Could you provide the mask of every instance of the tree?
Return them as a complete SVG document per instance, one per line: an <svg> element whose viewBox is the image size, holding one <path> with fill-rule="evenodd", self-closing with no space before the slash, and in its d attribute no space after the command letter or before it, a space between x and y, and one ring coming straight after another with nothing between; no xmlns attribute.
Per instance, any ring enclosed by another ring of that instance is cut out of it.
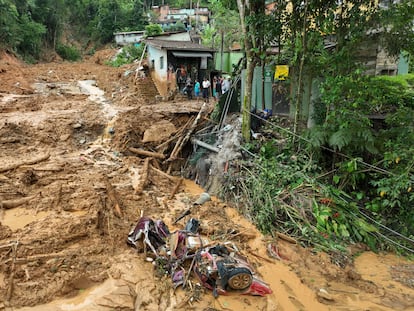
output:
<svg viewBox="0 0 414 311"><path fill-rule="evenodd" d="M267 49L270 45L271 41L281 36L282 26L280 19L274 19L274 17L265 13L265 0L237 0L240 17L240 22L244 40L244 47L247 61L246 70L246 76L245 91L242 102L242 135L246 142L250 140L251 113L252 85L254 69L259 62L264 67L266 61Z"/></svg>
<svg viewBox="0 0 414 311"><path fill-rule="evenodd" d="M237 5L236 1L232 0L218 1L220 0L211 0L210 3L209 8L212 12L213 18L212 22L210 26L212 35L211 39L212 41L210 45L216 48L220 49L220 51L229 49L234 42L241 43L242 37L240 30L240 18L239 14L237 10Z"/></svg>
<svg viewBox="0 0 414 311"><path fill-rule="evenodd" d="M0 0L0 44L4 47L14 47L18 40L15 35L18 29L18 12L16 7L12 1L6 0Z"/></svg>
<svg viewBox="0 0 414 311"><path fill-rule="evenodd" d="M145 27L145 34L147 37L155 35L160 34L163 32L162 27L158 24L150 24L146 26Z"/></svg>
<svg viewBox="0 0 414 311"><path fill-rule="evenodd" d="M41 50L42 42L42 38L46 31L46 27L43 25L32 20L29 15L25 14L20 17L20 29L17 33L20 40L17 46L18 52L24 55L32 57L36 59L39 57Z"/></svg>
<svg viewBox="0 0 414 311"><path fill-rule="evenodd" d="M410 0L403 0L401 1L390 1L389 5L378 13L379 15L378 21L380 21L378 27L381 31L381 43L391 55L398 56L400 55L401 51L406 51L413 55L414 55L414 3Z"/></svg>
<svg viewBox="0 0 414 311"><path fill-rule="evenodd" d="M65 22L67 6L65 5L64 0L36 0L32 9L32 17L35 22L43 24L46 28L45 39L46 43L53 48L55 48L60 36L64 26Z"/></svg>
<svg viewBox="0 0 414 311"><path fill-rule="evenodd" d="M132 29L139 30L143 30L144 28L148 23L147 23L143 8L143 4L141 0L134 0L132 8L130 13L129 14L130 18L129 20L129 24Z"/></svg>
<svg viewBox="0 0 414 311"><path fill-rule="evenodd" d="M43 25L32 20L30 11L34 7L33 3L24 0L16 1L14 5L12 1L0 0L0 41L4 48L10 48L23 55L26 57L38 57L40 52L42 40L42 36L47 32Z"/></svg>
<svg viewBox="0 0 414 311"><path fill-rule="evenodd" d="M251 1L247 0L237 0L240 17L241 27L244 39L244 46L247 60L246 71L245 91L242 98L242 136L246 142L250 141L250 135L251 119L250 115L251 111L252 85L254 70L257 63L257 45L259 38L254 36L257 29L257 24L247 22L256 13L264 12L264 0L255 0Z"/></svg>

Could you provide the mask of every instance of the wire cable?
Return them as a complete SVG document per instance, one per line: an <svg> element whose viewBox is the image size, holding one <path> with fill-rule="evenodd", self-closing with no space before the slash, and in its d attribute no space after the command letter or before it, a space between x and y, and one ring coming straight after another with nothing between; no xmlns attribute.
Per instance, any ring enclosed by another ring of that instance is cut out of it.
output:
<svg viewBox="0 0 414 311"><path fill-rule="evenodd" d="M375 233L379 235L383 238L389 242L403 249L412 253L414 253L414 250L399 243L395 241L383 234L379 232ZM375 235L374 233L370 233L371 235Z"/></svg>
<svg viewBox="0 0 414 311"><path fill-rule="evenodd" d="M359 211L360 214L367 219L368 219L373 222L380 227L387 230L388 231L402 238L403 239L412 243L414 243L414 240L410 238L405 236L398 232L382 224L371 217L367 215L361 211Z"/></svg>

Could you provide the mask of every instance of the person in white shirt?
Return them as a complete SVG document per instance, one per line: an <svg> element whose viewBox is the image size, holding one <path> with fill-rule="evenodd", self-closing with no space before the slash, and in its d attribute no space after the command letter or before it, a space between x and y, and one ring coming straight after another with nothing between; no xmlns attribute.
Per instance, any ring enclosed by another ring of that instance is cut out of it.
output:
<svg viewBox="0 0 414 311"><path fill-rule="evenodd" d="M202 94L204 101L208 103L209 101L209 89L211 85L209 79L208 81L207 77L204 77L202 84Z"/></svg>
<svg viewBox="0 0 414 311"><path fill-rule="evenodd" d="M230 82L228 78L227 77L223 80L222 85L222 94L224 94L228 91L230 90Z"/></svg>

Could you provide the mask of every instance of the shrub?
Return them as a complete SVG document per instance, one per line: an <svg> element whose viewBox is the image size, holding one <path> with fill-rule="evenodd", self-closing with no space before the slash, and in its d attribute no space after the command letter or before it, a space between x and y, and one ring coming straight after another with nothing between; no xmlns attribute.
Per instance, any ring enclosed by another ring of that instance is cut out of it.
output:
<svg viewBox="0 0 414 311"><path fill-rule="evenodd" d="M107 64L114 67L119 67L125 64L127 64L131 63L135 60L141 58L144 48L144 44L139 44L141 45L132 45L126 46L122 48L121 52L117 54L116 58L108 62Z"/></svg>
<svg viewBox="0 0 414 311"><path fill-rule="evenodd" d="M56 48L56 51L60 57L62 57L64 60L75 61L79 60L81 57L81 55L79 51L76 47L72 46L68 46L63 44L58 44Z"/></svg>

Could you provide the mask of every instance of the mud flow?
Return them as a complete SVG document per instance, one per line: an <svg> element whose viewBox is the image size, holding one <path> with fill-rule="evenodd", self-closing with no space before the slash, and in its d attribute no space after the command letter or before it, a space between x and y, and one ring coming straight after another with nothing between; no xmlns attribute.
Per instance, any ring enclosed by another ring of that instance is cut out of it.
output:
<svg viewBox="0 0 414 311"><path fill-rule="evenodd" d="M237 141L240 118L230 115L225 124L226 132L221 135L223 149L206 163L198 163L198 171L186 173L187 158L196 146L191 140L191 134L209 126L209 115L215 104L205 106L202 102L181 100L161 101L147 91L153 83L150 79L135 80L133 66L114 68L102 64L116 52L111 50L104 50L80 63L59 62L33 65L24 65L8 54L1 54L0 66L0 310L293 310L414 310L414 262L389 254L375 254L356 244L348 253L336 257L306 249L282 235L275 238L263 236L229 204L214 197L220 185L216 176L226 162L237 156ZM231 292L216 297L191 274L186 286L174 288L171 278L157 272L147 254L127 245L128 234L141 216L162 219L172 231L182 229L190 216L199 219L202 236L212 241L233 243L253 267L255 272L271 289L273 293L262 297ZM191 214L174 224L174 220L180 215L207 189L212 199L193 209Z"/></svg>

